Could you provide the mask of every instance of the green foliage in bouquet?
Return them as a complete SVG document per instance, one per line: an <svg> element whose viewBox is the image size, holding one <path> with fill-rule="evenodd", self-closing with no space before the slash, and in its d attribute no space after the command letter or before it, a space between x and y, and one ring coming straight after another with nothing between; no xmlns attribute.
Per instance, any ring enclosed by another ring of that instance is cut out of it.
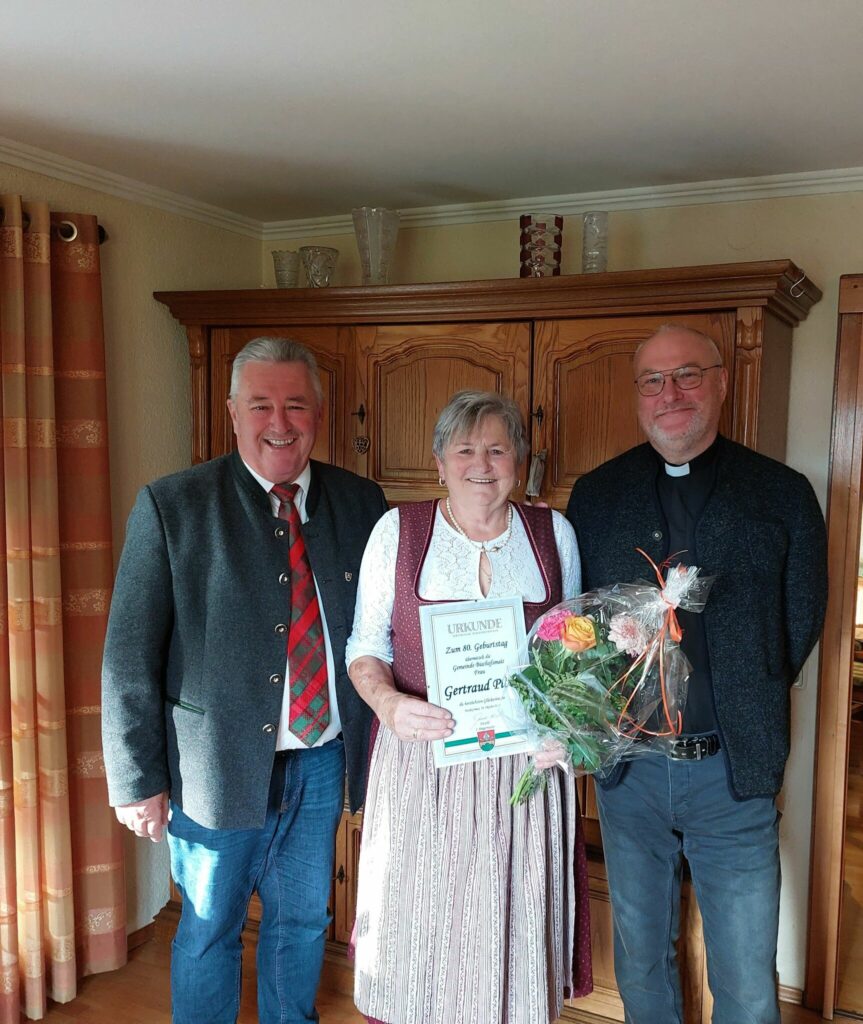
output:
<svg viewBox="0 0 863 1024"><path fill-rule="evenodd" d="M566 747L574 768L591 774L601 768L603 749L618 739L615 729L632 686L620 682L634 660L609 639L609 626L601 612L577 615L561 610L546 617L531 641L530 664L511 676L510 683L517 692L530 716L541 731L548 730ZM514 804L522 803L546 784L546 774L531 767L522 776L510 801Z"/></svg>

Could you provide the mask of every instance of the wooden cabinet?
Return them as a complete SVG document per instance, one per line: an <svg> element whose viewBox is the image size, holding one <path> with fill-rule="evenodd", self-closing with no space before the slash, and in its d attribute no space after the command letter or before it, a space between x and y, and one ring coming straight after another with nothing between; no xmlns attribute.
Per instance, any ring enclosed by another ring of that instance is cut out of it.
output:
<svg viewBox="0 0 863 1024"><path fill-rule="evenodd" d="M225 409L232 356L252 337L282 334L307 343L319 356L326 402L324 425L314 455L378 480L393 503L441 495L430 445L436 416L454 391L467 387L497 390L511 395L523 411L533 451L547 454L540 498L563 509L574 481L584 472L642 440L634 409L631 358L638 344L666 322L688 325L714 338L729 374L729 393L720 427L724 434L778 459L784 457L793 328L820 297L820 291L789 260L566 277L369 288L156 293L187 330L191 358L194 461L226 453L234 442ZM611 967L611 924L592 789L588 781L582 783L588 840L593 848L592 901L597 993L567 1011L568 1019L622 1019ZM359 819L345 817L340 835L334 886L335 939L346 942L352 922ZM695 899L687 892L683 950L689 1022L709 1020L709 1002Z"/></svg>
<svg viewBox="0 0 863 1024"><path fill-rule="evenodd" d="M319 356L328 407L316 454L380 480L391 500L412 500L438 493L430 450L431 428L440 409L454 389L473 385L509 391L523 409L533 449L549 453L543 497L562 507L577 475L640 440L632 402L630 358L636 346L664 321L688 324L715 338L729 370L731 396L724 411L723 432L764 452L781 457L785 451L791 331L821 294L792 262L767 262L553 278L367 288L156 293L187 328L192 366L193 457L197 462L228 450L232 442L225 406L232 356L251 336L287 334L309 344Z"/></svg>

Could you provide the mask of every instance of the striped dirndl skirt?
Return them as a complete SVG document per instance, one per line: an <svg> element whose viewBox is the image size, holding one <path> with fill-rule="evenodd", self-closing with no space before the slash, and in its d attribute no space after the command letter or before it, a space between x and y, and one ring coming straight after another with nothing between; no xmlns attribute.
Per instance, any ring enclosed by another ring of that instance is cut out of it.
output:
<svg viewBox="0 0 863 1024"><path fill-rule="evenodd" d="M551 770L548 789L515 808L508 801L528 759L524 754L435 769L430 743L402 743L389 729L380 728L371 761L360 857L355 938L355 1002L362 1013L388 1024L541 1024L557 1020L563 1006L563 989L572 987L576 889L574 873L577 807L574 778Z"/></svg>

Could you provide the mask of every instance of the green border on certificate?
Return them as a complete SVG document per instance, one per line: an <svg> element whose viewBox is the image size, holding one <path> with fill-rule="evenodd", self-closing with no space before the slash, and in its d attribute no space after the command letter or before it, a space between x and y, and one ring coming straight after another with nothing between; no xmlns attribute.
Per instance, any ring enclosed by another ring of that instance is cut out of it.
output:
<svg viewBox="0 0 863 1024"><path fill-rule="evenodd" d="M425 670L429 701L447 709L455 721L454 732L444 740L432 741L435 767L531 751L535 747L505 714L505 707L512 699L508 681L511 671L520 664L520 653L527 647L522 597L512 597L420 606L419 610Z"/></svg>

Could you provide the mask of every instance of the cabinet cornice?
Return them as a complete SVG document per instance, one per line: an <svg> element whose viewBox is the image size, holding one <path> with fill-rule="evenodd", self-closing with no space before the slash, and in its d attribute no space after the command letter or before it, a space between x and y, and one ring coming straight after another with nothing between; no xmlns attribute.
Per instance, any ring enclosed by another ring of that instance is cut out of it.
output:
<svg viewBox="0 0 863 1024"><path fill-rule="evenodd" d="M485 320L547 319L568 316L736 308L742 306L763 306L788 325L797 326L822 293L792 261L782 260L531 279L506 279L427 284L316 289L259 289L208 291L156 292L153 297L168 306L175 318L185 325L245 325L398 323Z"/></svg>

